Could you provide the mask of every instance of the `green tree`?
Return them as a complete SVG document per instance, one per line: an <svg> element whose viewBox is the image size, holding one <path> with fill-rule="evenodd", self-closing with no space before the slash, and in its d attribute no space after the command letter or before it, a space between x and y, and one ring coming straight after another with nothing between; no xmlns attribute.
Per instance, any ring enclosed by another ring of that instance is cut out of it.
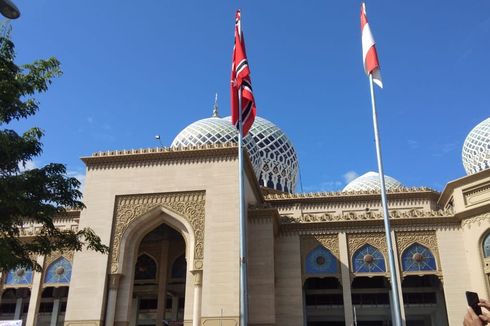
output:
<svg viewBox="0 0 490 326"><path fill-rule="evenodd" d="M83 209L84 205L80 200L82 195L79 189L80 183L77 179L66 176L66 167L61 164L52 163L40 168L25 170L26 163L41 154L43 130L34 127L20 135L15 131L7 128L10 122L26 118L35 114L39 108L39 103L33 96L38 93L46 92L53 79L61 75L60 64L56 57L18 66L15 62L15 49L9 32L4 32L0 39L0 245L0 270L7 270L19 266L30 267L40 270L34 258L39 255L48 255L55 251L79 251L86 248L103 253L108 253L108 247L101 243L100 239L91 229L87 228L76 231L70 230L58 230L53 223L53 218L64 214L69 209ZM41 227L39 232L29 237L20 237L22 228L25 223L35 223Z"/></svg>

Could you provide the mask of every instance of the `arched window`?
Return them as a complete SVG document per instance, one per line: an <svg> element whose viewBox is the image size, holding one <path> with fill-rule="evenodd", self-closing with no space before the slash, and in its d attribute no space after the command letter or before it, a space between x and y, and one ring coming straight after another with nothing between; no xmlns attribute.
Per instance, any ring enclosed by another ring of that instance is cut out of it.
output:
<svg viewBox="0 0 490 326"><path fill-rule="evenodd" d="M329 273L337 273L338 267L337 259L335 257L329 250L324 247L320 245L310 251L306 257L305 265L305 269L306 273L310 274Z"/></svg>
<svg viewBox="0 0 490 326"><path fill-rule="evenodd" d="M409 272L414 271L436 271L436 264L434 256L430 250L426 247L418 243L414 243L407 248L405 250L402 254L402 267L403 271Z"/></svg>
<svg viewBox="0 0 490 326"><path fill-rule="evenodd" d="M488 233L484 239L483 244L483 253L485 258L486 258L490 257L490 232L489 235Z"/></svg>
<svg viewBox="0 0 490 326"><path fill-rule="evenodd" d="M10 270L7 274L5 281L5 284L10 285L27 285L32 283L32 279L33 275L32 269L27 267L18 267L18 268Z"/></svg>
<svg viewBox="0 0 490 326"><path fill-rule="evenodd" d="M146 254L143 254L138 257L137 262L135 268L135 280L156 280L157 265L156 263L151 257Z"/></svg>
<svg viewBox="0 0 490 326"><path fill-rule="evenodd" d="M48 267L45 274L44 283L69 283L71 278L72 266L70 262L64 257L60 257L51 263Z"/></svg>
<svg viewBox="0 0 490 326"><path fill-rule="evenodd" d="M181 254L174 262L172 266L171 274L171 278L186 278L186 263L185 256Z"/></svg>
<svg viewBox="0 0 490 326"><path fill-rule="evenodd" d="M353 270L355 273L372 272L386 272L385 260L383 256L379 250L372 245L366 244L356 251L353 256L352 260L353 266Z"/></svg>

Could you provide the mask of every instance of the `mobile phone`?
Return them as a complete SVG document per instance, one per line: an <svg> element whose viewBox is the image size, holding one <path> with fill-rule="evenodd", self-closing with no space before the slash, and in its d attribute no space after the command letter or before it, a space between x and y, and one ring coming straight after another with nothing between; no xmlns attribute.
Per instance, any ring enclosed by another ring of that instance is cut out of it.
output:
<svg viewBox="0 0 490 326"><path fill-rule="evenodd" d="M466 291L466 296L468 305L472 308L476 315L481 315L482 313L481 307L477 304L479 303L479 299L478 294L474 292Z"/></svg>

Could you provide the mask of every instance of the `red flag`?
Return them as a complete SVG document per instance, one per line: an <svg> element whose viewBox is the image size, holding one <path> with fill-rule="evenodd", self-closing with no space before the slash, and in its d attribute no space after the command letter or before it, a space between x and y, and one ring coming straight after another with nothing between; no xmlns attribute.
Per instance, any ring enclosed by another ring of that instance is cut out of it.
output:
<svg viewBox="0 0 490 326"><path fill-rule="evenodd" d="M239 129L239 112L241 111L242 118L243 137L247 134L254 122L256 114L256 107L251 85L250 72L247 59L243 34L241 28L240 11L238 10L236 14L235 33L232 61L231 80L231 117L232 123ZM241 103L242 108L239 111L238 94L241 90Z"/></svg>
<svg viewBox="0 0 490 326"><path fill-rule="evenodd" d="M375 45L375 42L368 23L366 12L366 8L364 3L362 3L361 8L361 18L360 16L361 23L362 41L363 59L364 69L367 75L372 74L373 78L373 82L382 88L383 86L381 78L379 62Z"/></svg>

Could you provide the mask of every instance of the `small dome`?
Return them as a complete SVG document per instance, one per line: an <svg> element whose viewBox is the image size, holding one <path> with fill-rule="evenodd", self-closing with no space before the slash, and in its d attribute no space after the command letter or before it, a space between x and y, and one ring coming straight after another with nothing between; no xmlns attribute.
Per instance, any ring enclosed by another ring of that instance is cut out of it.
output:
<svg viewBox="0 0 490 326"><path fill-rule="evenodd" d="M374 191L372 190L379 191L380 189L380 180L379 173L370 171L364 174L365 175L360 176L352 181L344 187L343 192L354 191ZM387 191L394 189L402 188L403 186L399 181L389 176L385 175L385 187Z"/></svg>
<svg viewBox="0 0 490 326"><path fill-rule="evenodd" d="M462 152L462 161L467 174L473 174L481 171L490 168L490 118L487 118L471 130L464 142Z"/></svg>
<svg viewBox="0 0 490 326"><path fill-rule="evenodd" d="M211 117L194 122L185 128L176 136L171 145L171 147L178 148L211 144L218 144L231 142L236 143L238 142L238 135L236 129L232 126L230 122L218 117ZM253 137L247 135L244 139L244 146L246 147L257 177L260 175L261 159L257 145Z"/></svg>

